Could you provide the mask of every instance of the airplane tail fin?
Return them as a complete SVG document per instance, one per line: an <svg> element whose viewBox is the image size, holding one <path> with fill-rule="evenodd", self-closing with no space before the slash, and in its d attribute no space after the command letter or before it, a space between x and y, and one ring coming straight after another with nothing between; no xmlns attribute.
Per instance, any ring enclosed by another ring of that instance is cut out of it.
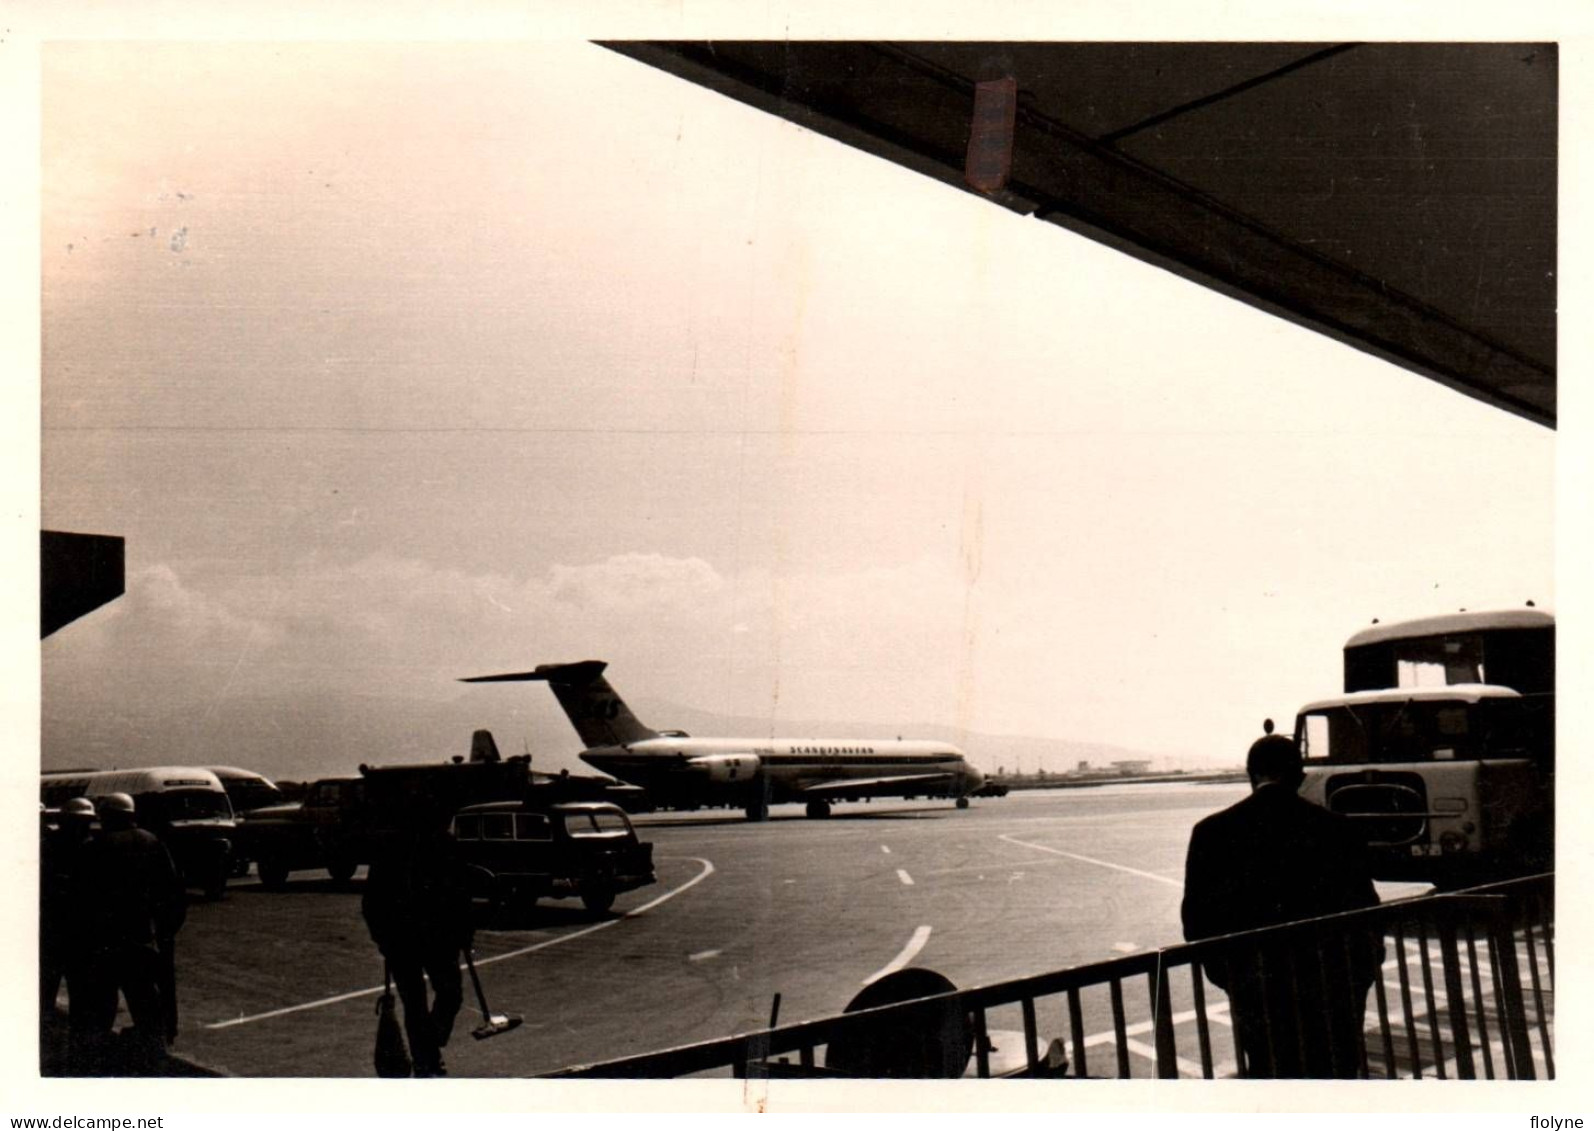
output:
<svg viewBox="0 0 1594 1131"><path fill-rule="evenodd" d="M575 728L582 742L588 747L617 746L656 737L659 733L641 724L604 677L606 662L589 660L573 663L540 665L534 671L467 678L461 682L491 682L534 681L547 682Z"/></svg>
<svg viewBox="0 0 1594 1131"><path fill-rule="evenodd" d="M480 729L473 732L469 761L473 763L495 763L501 761L501 756L491 731L484 729Z"/></svg>

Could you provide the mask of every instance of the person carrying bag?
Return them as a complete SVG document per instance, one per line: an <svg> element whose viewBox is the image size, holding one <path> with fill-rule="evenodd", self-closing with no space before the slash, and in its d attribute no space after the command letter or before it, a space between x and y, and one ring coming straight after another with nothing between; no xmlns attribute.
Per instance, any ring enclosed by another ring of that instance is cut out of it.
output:
<svg viewBox="0 0 1594 1131"><path fill-rule="evenodd" d="M390 967L384 962L384 993L377 999L376 1012L378 1020L374 1056L374 1065L378 1078L409 1078L412 1074L412 1064L397 1014L396 1000L393 991Z"/></svg>

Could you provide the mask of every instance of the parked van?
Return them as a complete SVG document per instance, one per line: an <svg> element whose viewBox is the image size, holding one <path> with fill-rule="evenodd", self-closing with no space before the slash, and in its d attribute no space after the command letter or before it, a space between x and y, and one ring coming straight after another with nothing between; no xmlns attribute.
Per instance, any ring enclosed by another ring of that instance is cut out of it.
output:
<svg viewBox="0 0 1594 1131"><path fill-rule="evenodd" d="M618 806L600 801L541 805L520 800L472 805L457 811L451 828L466 861L485 874L486 896L492 903L528 905L543 897L579 897L588 910L598 914L609 910L616 894L655 883L651 843L639 841L627 816Z"/></svg>
<svg viewBox="0 0 1594 1131"><path fill-rule="evenodd" d="M231 866L232 843L236 827L231 803L218 777L206 768L183 766L164 766L124 770L45 773L41 779L41 800L48 808L57 809L70 798L84 796L95 801L111 793L126 793L134 799L137 823L163 841L188 886L199 888L209 897L218 898L224 890Z"/></svg>

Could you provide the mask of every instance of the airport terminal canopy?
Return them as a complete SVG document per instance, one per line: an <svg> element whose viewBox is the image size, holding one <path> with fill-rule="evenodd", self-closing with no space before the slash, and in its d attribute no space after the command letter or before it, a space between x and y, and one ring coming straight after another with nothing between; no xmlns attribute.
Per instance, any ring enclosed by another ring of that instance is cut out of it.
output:
<svg viewBox="0 0 1594 1131"><path fill-rule="evenodd" d="M1011 208L1069 228L1546 426L1556 423L1557 48L1551 43L917 43L913 42L607 42L612 49Z"/></svg>

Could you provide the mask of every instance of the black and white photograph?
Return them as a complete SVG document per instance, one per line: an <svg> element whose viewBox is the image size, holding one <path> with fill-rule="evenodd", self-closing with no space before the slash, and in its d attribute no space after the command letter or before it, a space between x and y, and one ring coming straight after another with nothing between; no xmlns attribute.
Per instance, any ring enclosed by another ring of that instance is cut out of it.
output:
<svg viewBox="0 0 1594 1131"><path fill-rule="evenodd" d="M35 42L37 418L19 447L37 466L37 573L36 724L9 773L24 876L15 1001L39 987L14 1070L42 1089L118 1080L322 1082L464 1106L478 1081L532 1109L542 1087L595 1108L623 1102L605 1081L652 1081L722 1110L769 1110L844 1081L853 1108L914 1107L914 1087L957 1106L1114 1104L1139 1082L1174 1081L1201 1107L1280 1079L1370 1107L1473 1102L1478 1080L1558 1086L1555 876L1577 818L1557 827L1557 607L1576 608L1565 516L1587 509L1567 473L1557 375L1563 266L1570 49L1554 22L1464 36L1305 23L1293 34L1193 30L1074 34L1061 22L880 35L868 25L718 34L682 16L580 32L321 34L72 34Z"/></svg>

